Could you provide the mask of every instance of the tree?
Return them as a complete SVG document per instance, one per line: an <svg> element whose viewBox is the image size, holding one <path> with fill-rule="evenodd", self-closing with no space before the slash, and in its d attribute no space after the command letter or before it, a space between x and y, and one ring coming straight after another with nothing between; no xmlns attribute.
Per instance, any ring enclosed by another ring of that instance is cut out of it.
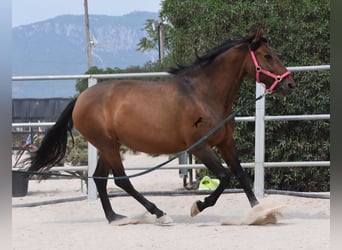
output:
<svg viewBox="0 0 342 250"><path fill-rule="evenodd" d="M229 38L236 38L255 30L258 27L263 26L267 32L271 44L283 55L282 59L288 64L294 65L300 64L317 63L315 58L325 62L329 62L329 20L330 12L328 0L305 0L301 1L285 0L268 1L262 0L251 1L245 0L233 1L219 0L215 1L197 0L165 0L162 4L161 15L172 23L174 28L169 31L169 48L171 56L178 62L183 59L187 61L192 59L196 51L204 51L216 44ZM297 52L306 55L314 56L314 60L307 61L299 57ZM316 41L314 46L306 41ZM293 45L297 45L295 49Z"/></svg>
<svg viewBox="0 0 342 250"><path fill-rule="evenodd" d="M96 68L98 67L94 66L84 73L86 74L90 74L94 75L99 74L108 74L119 73L123 73L126 71L119 68L113 68L115 69L110 68L104 69ZM84 90L88 88L88 81L87 79L83 79L76 82L76 91L79 93L83 92ZM98 82L100 82L103 80L99 79Z"/></svg>
<svg viewBox="0 0 342 250"><path fill-rule="evenodd" d="M110 68L102 69L95 66L92 67L87 71L84 73L93 75L100 74L112 74L129 73L150 72L166 71L165 70L165 65L164 65L159 62L156 63L148 62L141 66L131 66L125 69L117 68ZM83 80L78 80L76 84L76 91L79 93L83 92L84 90L88 88L88 80L86 79L81 79ZM145 76L144 80L159 80L165 78L163 77L154 77L146 78ZM101 82L109 79L98 79L98 82Z"/></svg>
<svg viewBox="0 0 342 250"><path fill-rule="evenodd" d="M168 31L169 64L186 63L192 60L196 54L205 51L224 40L243 36L261 26L267 31L266 35L271 46L275 48L277 53L285 65L291 66L329 64L330 58L329 26L330 10L329 0L305 0L301 1L285 0L267 1L263 0L249 1L244 0L234 1L219 0L215 1L197 0L164 0L162 4L161 16L171 22L174 27ZM284 121L282 122L268 122L266 131L267 135L265 161L326 160L330 160L329 121L294 122ZM329 113L329 80L330 72L300 72L293 74L298 86L295 94L285 100L278 96L273 95L268 97L266 111L267 115L296 114ZM266 169L266 186L283 189L292 188L294 183L299 183L297 187L313 187L318 183L329 183L329 169L323 168L283 168L281 169ZM235 137L242 161L254 161L254 123L238 123L236 128ZM241 106L246 100L254 97L255 87L253 81L247 80L240 91L240 98L236 101L235 106ZM252 115L254 110L249 110L242 115ZM314 177L314 184L305 183ZM329 189L329 185L324 185L323 190Z"/></svg>
<svg viewBox="0 0 342 250"><path fill-rule="evenodd" d="M143 52L158 48L158 27L159 23L158 20L152 19L147 19L144 25L143 31L144 29L147 34L148 35L142 38L141 38L138 44L138 49L136 49Z"/></svg>

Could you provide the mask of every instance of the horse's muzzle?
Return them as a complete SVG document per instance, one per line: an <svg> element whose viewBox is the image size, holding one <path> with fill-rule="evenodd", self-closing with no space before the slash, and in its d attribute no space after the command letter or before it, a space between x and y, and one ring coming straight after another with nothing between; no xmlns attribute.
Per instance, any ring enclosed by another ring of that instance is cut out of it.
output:
<svg viewBox="0 0 342 250"><path fill-rule="evenodd" d="M284 80L275 90L280 94L284 96L290 95L294 90L296 87L296 83L292 80L293 81L287 80L289 81Z"/></svg>

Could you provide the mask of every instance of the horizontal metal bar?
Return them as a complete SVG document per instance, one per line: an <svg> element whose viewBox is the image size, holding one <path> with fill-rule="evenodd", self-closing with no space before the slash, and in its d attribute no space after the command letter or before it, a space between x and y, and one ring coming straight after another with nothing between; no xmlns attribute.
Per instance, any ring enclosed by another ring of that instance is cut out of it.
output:
<svg viewBox="0 0 342 250"><path fill-rule="evenodd" d="M146 196L168 196L181 195L183 196L188 195L206 195L212 193L212 191L208 190L183 190L161 191L157 191L153 190L155 191L147 191L139 192L142 194ZM330 192L299 192L293 191L275 190L265 189L265 193L270 194L277 194L297 196L302 197L315 198L326 199L330 199ZM114 191L116 192L111 192L107 195L110 197L117 197L128 196L130 195L125 192L121 191ZM243 189L224 189L223 193L244 193ZM15 206L23 207L28 206L33 206L29 203L28 205L24 204L19 204ZM46 204L34 203L35 206L45 205ZM77 198L79 199L75 199L76 201L81 198Z"/></svg>
<svg viewBox="0 0 342 250"><path fill-rule="evenodd" d="M275 194L288 195L302 197L311 198L330 199L330 192L300 192L284 190L279 190L265 189L265 193L270 194Z"/></svg>
<svg viewBox="0 0 342 250"><path fill-rule="evenodd" d="M254 122L255 120L255 116L244 116L242 117L236 117L234 118L236 122Z"/></svg>
<svg viewBox="0 0 342 250"><path fill-rule="evenodd" d="M84 166L84 165L82 166L59 166L53 167L48 171L88 171L88 166Z"/></svg>
<svg viewBox="0 0 342 250"><path fill-rule="evenodd" d="M264 165L266 167L329 167L330 165L330 161L296 161L294 162L265 162ZM202 164L172 164L172 163L164 166L160 169L202 169L207 168ZM126 166L125 169L128 170L145 170L150 168L151 167L141 166ZM242 168L254 168L255 163L254 162L250 162L248 163L241 163ZM225 164L221 164L225 167L227 167L227 165Z"/></svg>
<svg viewBox="0 0 342 250"><path fill-rule="evenodd" d="M28 123L12 123L12 127L37 127L52 126L56 123L54 122L35 122L36 123L32 122ZM251 122L255 121L255 117L254 116L251 116L247 117L235 117L235 121L240 122Z"/></svg>
<svg viewBox="0 0 342 250"><path fill-rule="evenodd" d="M129 78L152 77L159 77L168 76L171 74L167 72L143 72L141 73L127 73L105 74L95 74L73 75L56 75L34 76L12 76L12 81L23 81L44 80L73 80L95 78L99 79L122 78ZM330 70L330 65L315 65L313 66L297 66L287 67L287 69L294 72L297 71L313 71Z"/></svg>
<svg viewBox="0 0 342 250"><path fill-rule="evenodd" d="M39 127L48 126L52 126L56 123L54 122L43 122L39 123L12 123L12 127Z"/></svg>
<svg viewBox="0 0 342 250"><path fill-rule="evenodd" d="M265 116L265 121L271 121L290 120L288 121L297 120L325 120L330 119L330 114L316 114L312 115L292 115L272 116ZM56 123L54 122L41 122L37 123L12 123L12 127L37 127L52 126ZM235 117L235 121L240 122L254 122L256 117L252 116L246 116L244 117Z"/></svg>
<svg viewBox="0 0 342 250"><path fill-rule="evenodd" d="M275 121L286 120L290 121L297 120L325 120L330 119L330 114L315 114L311 115L289 115L271 116L265 116L265 121Z"/></svg>
<svg viewBox="0 0 342 250"><path fill-rule="evenodd" d="M91 78L105 79L116 78L131 78L150 77L161 77L170 76L170 73L166 72L148 72L144 73L127 73L109 74L97 74L91 75Z"/></svg>
<svg viewBox="0 0 342 250"><path fill-rule="evenodd" d="M82 166L56 166L49 169L49 171L53 171L51 172L57 171L55 172L64 171L72 171L70 172L77 171L88 171L88 166L84 166L84 165ZM13 168L11 169L15 171L18 170L23 170L20 168Z"/></svg>
<svg viewBox="0 0 342 250"><path fill-rule="evenodd" d="M317 71L330 70L330 65L319 65L315 66L296 66L288 67L286 68L290 71L296 72L294 71Z"/></svg>
<svg viewBox="0 0 342 250"><path fill-rule="evenodd" d="M265 162L264 165L266 167L330 167L330 161L305 161L301 162L297 161L295 162ZM178 169L202 169L207 168L202 164L171 164L164 165L161 169L167 170ZM52 167L49 171L88 171L88 166L81 165L83 166L60 166ZM136 170L146 170L151 168L153 166L140 165L142 166L126 166L125 169L129 171ZM254 162L247 163L241 163L242 168L254 168ZM13 168L13 170L19 170L19 168ZM225 164L221 164L225 167L228 166Z"/></svg>
<svg viewBox="0 0 342 250"><path fill-rule="evenodd" d="M204 164L168 164L164 166L163 165L162 169L202 169L206 168ZM254 168L254 163L241 163L241 166L244 168ZM128 166L124 168L128 170L139 170L139 166L133 166L135 167ZM222 164L223 166L227 168L227 164Z"/></svg>
<svg viewBox="0 0 342 250"><path fill-rule="evenodd" d="M30 81L49 80L73 80L86 79L90 78L90 75L46 75L44 76L40 75L38 76L12 76L12 81Z"/></svg>
<svg viewBox="0 0 342 250"><path fill-rule="evenodd" d="M95 74L73 75L56 75L34 76L14 76L12 77L12 81L24 81L43 80L72 80L87 79L92 78L101 79L122 78L130 78L151 77L158 77L169 76L170 74L166 72L144 72L142 73L128 73L106 74Z"/></svg>
<svg viewBox="0 0 342 250"><path fill-rule="evenodd" d="M298 161L294 162L265 162L265 167L312 167L326 167L330 166L330 161L307 161L299 162L301 161ZM168 164L164 166L160 169L166 169L170 170L175 169L199 169L206 168L204 164ZM89 168L88 167L83 165L84 166L59 166L53 167L49 170L51 171L85 171ZM139 166L126 166L125 169L128 170L146 170L151 168L152 166L141 165ZM251 162L247 163L241 163L242 168L254 168L254 162ZM225 164L221 164L225 167L227 167L227 165Z"/></svg>
<svg viewBox="0 0 342 250"><path fill-rule="evenodd" d="M294 162L265 162L264 165L266 167L330 167L330 161L298 161Z"/></svg>
<svg viewBox="0 0 342 250"><path fill-rule="evenodd" d="M306 115L289 115L269 116L265 116L265 121L276 121L287 120L291 121L298 120L326 120L330 119L330 114L316 114L308 115L304 114ZM255 116L247 116L243 117L237 117L236 116L235 121L240 122L254 122L255 120Z"/></svg>

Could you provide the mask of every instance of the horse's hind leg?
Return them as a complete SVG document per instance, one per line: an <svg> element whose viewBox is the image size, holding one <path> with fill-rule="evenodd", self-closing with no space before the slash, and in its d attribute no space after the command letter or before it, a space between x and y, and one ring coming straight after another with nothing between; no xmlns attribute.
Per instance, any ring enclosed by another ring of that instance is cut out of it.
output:
<svg viewBox="0 0 342 250"><path fill-rule="evenodd" d="M115 220L118 220L124 218L124 216L115 213L112 208L108 196L106 188L107 184L107 179L97 178L96 177L108 177L110 169L110 167L106 165L105 161L100 157L98 161L96 169L93 176L95 177L94 179L99 195L104 212L107 219L109 223Z"/></svg>
<svg viewBox="0 0 342 250"><path fill-rule="evenodd" d="M167 223L171 222L169 218L165 217L162 216L167 215L154 204L148 200L141 194L135 189L128 178L118 178L120 179L115 179L115 184L124 190L130 195L132 196L139 202L152 214L156 215L157 219L163 217L160 222L163 223ZM120 157L119 149L118 149L113 152L112 150L110 156L110 157L112 165L112 170L115 177L122 177L126 176L125 170L121 160L121 155Z"/></svg>

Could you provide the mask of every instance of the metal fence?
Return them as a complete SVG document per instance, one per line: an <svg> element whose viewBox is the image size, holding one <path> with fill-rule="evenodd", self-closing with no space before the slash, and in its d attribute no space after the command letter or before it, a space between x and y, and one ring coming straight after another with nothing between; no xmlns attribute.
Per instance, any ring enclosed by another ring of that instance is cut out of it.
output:
<svg viewBox="0 0 342 250"><path fill-rule="evenodd" d="M264 167L296 167L315 166L330 167L330 161L309 161L287 162L264 162L265 148L265 124L267 121L298 120L325 120L330 119L330 114L301 115L265 116L265 97L256 103L255 112L255 116L241 117L235 117L236 122L255 122L255 158L254 162L240 164L245 168L254 168L255 173L254 186L255 195L260 198L264 195ZM109 74L103 74L69 75L47 76L16 76L12 77L12 81L26 81L49 80L73 80L88 79L88 86L92 86L97 83L97 79L124 78L135 78L168 76L169 74L165 72L153 72L149 73L131 73ZM53 167L50 171L88 171L89 176L94 173L97 161L97 150L90 144L88 144L88 166L75 166ZM186 157L182 157L178 164L170 163L162 168L165 169L187 169L204 168L203 164L189 164ZM291 72L300 71L323 71L330 70L330 65L321 65L317 66L287 67ZM52 126L54 123L48 122L43 123L13 123L11 127L36 127ZM97 193L95 184L93 180L89 178L88 185L88 199L93 200L97 198ZM264 88L260 85L256 83L256 97L264 92ZM126 170L144 170L149 167L144 166L138 167L134 167L126 166Z"/></svg>

